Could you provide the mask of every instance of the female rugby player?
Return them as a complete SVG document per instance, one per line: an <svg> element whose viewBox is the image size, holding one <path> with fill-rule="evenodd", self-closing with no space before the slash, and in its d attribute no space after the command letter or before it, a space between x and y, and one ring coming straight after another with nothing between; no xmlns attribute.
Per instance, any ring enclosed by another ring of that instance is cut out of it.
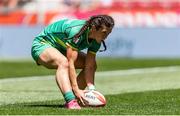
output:
<svg viewBox="0 0 180 116"><path fill-rule="evenodd" d="M90 89L95 89L94 82L94 77L97 66L96 65L96 53L99 49L102 42L106 50L106 46L104 41L111 32L114 25L114 21L112 17L107 15L97 15L92 17L88 20L74 20L64 19L56 22L47 26L34 40L32 46L32 56L38 65L42 65L49 69L56 69L56 80L57 84L63 95L66 102L65 107L69 109L81 109L76 99L76 98L80 100L84 105L84 96L83 91L86 87ZM76 69L82 69L78 76L76 73ZM87 54L80 51L87 48Z"/></svg>

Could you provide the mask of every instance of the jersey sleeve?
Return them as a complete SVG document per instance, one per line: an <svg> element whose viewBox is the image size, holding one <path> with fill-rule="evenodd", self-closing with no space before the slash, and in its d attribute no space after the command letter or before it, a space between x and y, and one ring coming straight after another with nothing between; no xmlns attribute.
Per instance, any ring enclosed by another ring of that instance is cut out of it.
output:
<svg viewBox="0 0 180 116"><path fill-rule="evenodd" d="M99 49L100 49L101 43L99 43L95 40L93 40L90 45L88 49L89 52L93 54L96 54Z"/></svg>
<svg viewBox="0 0 180 116"><path fill-rule="evenodd" d="M69 20L63 25L66 25L64 29L65 29L65 34L66 32L67 36L69 39L75 36L81 29L85 23L85 20Z"/></svg>
<svg viewBox="0 0 180 116"><path fill-rule="evenodd" d="M79 38L77 39L73 38L80 30L82 27L83 26L77 26L75 27L69 28L66 33L68 39L66 41L66 45L67 45L71 46L74 50L78 50L77 46L76 45L76 40L79 40Z"/></svg>
<svg viewBox="0 0 180 116"><path fill-rule="evenodd" d="M67 36L69 39L74 37L80 30L82 28L82 24L81 26L78 26L67 29L66 32Z"/></svg>

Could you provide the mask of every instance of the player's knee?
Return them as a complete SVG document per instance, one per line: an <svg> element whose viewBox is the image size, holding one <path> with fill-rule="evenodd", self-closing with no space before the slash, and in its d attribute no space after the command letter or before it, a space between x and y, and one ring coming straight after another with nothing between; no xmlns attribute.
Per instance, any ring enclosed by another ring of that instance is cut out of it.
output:
<svg viewBox="0 0 180 116"><path fill-rule="evenodd" d="M62 61L58 60L56 61L58 68L60 68L67 69L69 66L68 60L66 59L65 59L61 60Z"/></svg>

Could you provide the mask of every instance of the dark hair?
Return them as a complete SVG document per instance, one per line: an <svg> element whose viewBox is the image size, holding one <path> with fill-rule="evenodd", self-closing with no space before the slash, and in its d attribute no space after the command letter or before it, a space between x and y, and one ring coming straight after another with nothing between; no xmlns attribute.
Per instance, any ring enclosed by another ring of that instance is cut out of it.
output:
<svg viewBox="0 0 180 116"><path fill-rule="evenodd" d="M102 25L103 24L105 24L105 26L109 27L109 28L114 26L114 20L111 16L105 15L97 15L90 17L90 19L86 21L85 25L81 28L81 29L74 37L74 38L78 38L79 37L83 34L85 30L92 27L92 26L96 26L94 27L98 30ZM100 50L100 52L105 51L107 48L105 43L102 39L103 47L104 45L104 50Z"/></svg>

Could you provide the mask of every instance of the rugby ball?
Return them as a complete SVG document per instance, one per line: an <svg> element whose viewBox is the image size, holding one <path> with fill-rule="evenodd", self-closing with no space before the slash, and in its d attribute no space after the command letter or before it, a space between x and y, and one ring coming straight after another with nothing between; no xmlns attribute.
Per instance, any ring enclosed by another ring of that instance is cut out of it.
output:
<svg viewBox="0 0 180 116"><path fill-rule="evenodd" d="M102 96L104 95L99 92L94 90L85 90L84 92L85 96L86 104L85 102L86 106L92 106L96 107L105 106L106 104L106 100L104 96Z"/></svg>

